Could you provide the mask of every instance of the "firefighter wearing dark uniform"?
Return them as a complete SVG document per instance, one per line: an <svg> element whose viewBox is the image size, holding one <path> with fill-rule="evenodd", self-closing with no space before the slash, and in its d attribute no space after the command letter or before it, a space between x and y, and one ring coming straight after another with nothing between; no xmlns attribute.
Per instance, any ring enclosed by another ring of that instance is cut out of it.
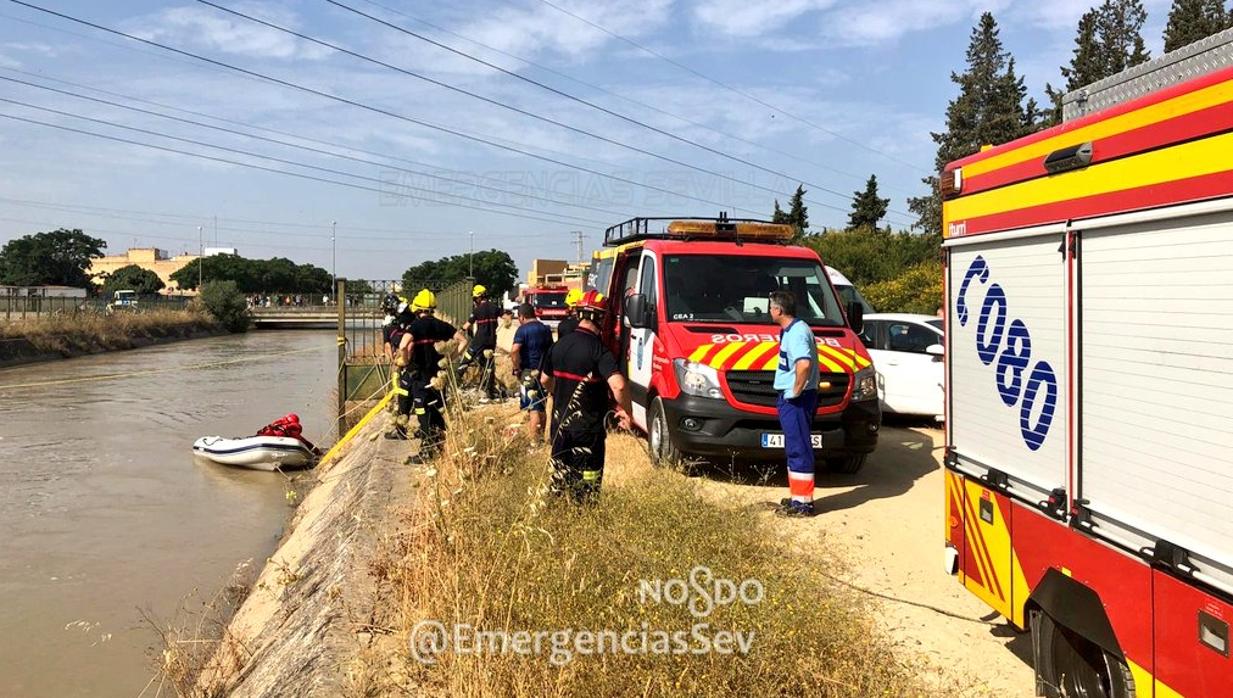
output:
<svg viewBox="0 0 1233 698"><path fill-rule="evenodd" d="M474 310L464 328L472 332L472 338L459 366L460 371L477 361L481 370L480 386L488 399L497 399L501 396L497 393L495 377L495 352L497 341L497 326L502 312L487 298L487 289L481 285L475 285L473 289Z"/></svg>
<svg viewBox="0 0 1233 698"><path fill-rule="evenodd" d="M586 501L595 497L600 489L604 464L606 433L605 422L614 396L617 402L615 413L621 428L629 428L630 398L626 383L619 370L616 358L600 339L599 330L608 305L606 299L596 291L589 291L578 304L579 327L556 343L545 359L542 381L553 397L552 442L553 492L567 493L576 501Z"/></svg>
<svg viewBox="0 0 1233 698"><path fill-rule="evenodd" d="M409 325L410 343L409 373L411 377L410 386L411 397L418 425L418 436L421 442L418 454L409 459L408 463L426 463L439 453L443 444L446 423L442 411L444 407L443 386L440 375L443 356L436 347L437 343L452 340L457 332L455 327L435 317L436 297L431 291L424 289L418 293L411 304L417 318Z"/></svg>
<svg viewBox="0 0 1233 698"><path fill-rule="evenodd" d="M384 435L389 439L406 439L412 405L411 392L411 373L408 367L411 338L409 334L409 327L415 318L410 307L404 302L399 304L397 314L385 331L386 340L392 349L392 373L391 380L396 398L397 409L393 429Z"/></svg>
<svg viewBox="0 0 1233 698"><path fill-rule="evenodd" d="M583 292L577 289L571 289L566 296L566 303L568 315L558 323L557 332L557 340L563 338L577 328L579 323L577 315L576 306L583 296Z"/></svg>

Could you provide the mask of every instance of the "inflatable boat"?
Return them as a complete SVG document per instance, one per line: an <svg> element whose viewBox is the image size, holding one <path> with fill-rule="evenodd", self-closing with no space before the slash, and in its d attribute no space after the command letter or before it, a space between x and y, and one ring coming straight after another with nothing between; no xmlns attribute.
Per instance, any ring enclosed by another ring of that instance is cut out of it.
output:
<svg viewBox="0 0 1233 698"><path fill-rule="evenodd" d="M229 438L217 436L202 437L193 444L193 455L213 462L226 465L266 471L301 468L313 462L314 453L296 437L260 436Z"/></svg>

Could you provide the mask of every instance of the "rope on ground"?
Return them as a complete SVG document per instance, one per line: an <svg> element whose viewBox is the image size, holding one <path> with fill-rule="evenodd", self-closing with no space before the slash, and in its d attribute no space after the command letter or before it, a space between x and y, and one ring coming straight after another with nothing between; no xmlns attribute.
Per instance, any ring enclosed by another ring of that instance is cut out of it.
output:
<svg viewBox="0 0 1233 698"><path fill-rule="evenodd" d="M929 604L900 598L875 591L855 584L818 569L818 573L836 583L853 590L874 597L893 602L929 610L941 615L978 624L997 627L997 623L969 617Z"/></svg>
<svg viewBox="0 0 1233 698"><path fill-rule="evenodd" d="M263 360L276 357L322 351L319 347L308 348L263 354L235 359L182 366L143 370L83 377L41 381L19 384L0 385L0 392L11 390L91 382L96 382L163 373L196 370Z"/></svg>
<svg viewBox="0 0 1233 698"><path fill-rule="evenodd" d="M395 394L391 391L386 393L384 397L342 437L335 443L319 461L317 467L319 468L338 455L342 448L348 443L378 414L386 407Z"/></svg>

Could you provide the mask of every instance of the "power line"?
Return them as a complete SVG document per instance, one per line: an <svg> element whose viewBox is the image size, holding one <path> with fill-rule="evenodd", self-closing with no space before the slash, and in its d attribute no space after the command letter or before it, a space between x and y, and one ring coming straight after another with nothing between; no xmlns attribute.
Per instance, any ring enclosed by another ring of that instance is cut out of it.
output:
<svg viewBox="0 0 1233 698"><path fill-rule="evenodd" d="M863 149L908 167L918 173L929 173L912 163L879 149L843 135L803 117L794 114L761 99L752 94L709 76L687 65L674 60L663 54L602 26L548 0L538 0L542 3L559 12L574 18L606 34L706 81L753 101L764 107L771 109L803 124Z"/></svg>
<svg viewBox="0 0 1233 698"><path fill-rule="evenodd" d="M866 177L803 157L795 153L751 140L664 109L655 105L614 91L597 84L584 80L530 59L504 50L429 21L423 18L372 0L360 0L366 4L419 23L427 27L535 68L573 83L630 103L642 109L646 109L729 139L785 157L827 171L863 182ZM904 192L895 187L887 187L892 190Z"/></svg>
<svg viewBox="0 0 1233 698"><path fill-rule="evenodd" d="M0 79L55 93L191 125L314 153L331 157L335 157L374 166L392 169L411 174L451 183L472 186L509 195L539 200L560 205L575 207L613 215L623 215L625 212L553 199L524 192L516 192L457 179L428 173L366 159L328 151L321 149L248 133L233 129L165 114L86 95L0 75Z"/></svg>
<svg viewBox="0 0 1233 698"><path fill-rule="evenodd" d="M278 135L394 161L432 168L460 175L470 174L464 171L441 168L436 165L398 156L366 150L355 146L331 142L203 112L186 109L151 100L104 89L43 74L10 68L0 67L0 70L48 81L168 110ZM484 136L496 140L500 140L526 148L537 148L543 151L563 155L564 153L540 146L533 146L492 136ZM476 178L505 185L510 183L494 177L476 174ZM582 160L616 167L619 165L583 156ZM153 52L142 51L141 53L162 58L172 59L172 57ZM197 67L222 70L216 66L205 65ZM83 34L74 35L96 40L100 39ZM260 81L256 78L244 77L253 81ZM111 42L104 42L110 45L118 45ZM380 232L394 232L388 229Z"/></svg>
<svg viewBox="0 0 1233 698"><path fill-rule="evenodd" d="M743 165L789 181L797 181L814 189L836 196L850 204L853 199L851 195L799 178L704 144L650 124L534 79L528 77L396 24L367 13L337 0L324 0L331 4L399 32L430 44L566 99L588 107L628 123ZM215 4L209 0L196 0L200 3L242 16L247 16ZM830 206L806 199L809 203L824 206ZM909 215L904 212L895 211L903 215Z"/></svg>
<svg viewBox="0 0 1233 698"><path fill-rule="evenodd" d="M141 128L125 125L0 97L0 102L11 104L103 125L199 146L271 161L279 163L357 179L385 185L385 180L331 168L327 168L245 150L218 145ZM538 210L511 204L492 203L459 194L444 194L420 187L405 185L396 185L402 189L428 192L434 195L455 197L463 200L480 202L488 205L533 212L540 215ZM506 215L519 215L496 209L482 207L445 200L437 200L405 193L393 194L435 203ZM545 214L602 225L602 221L565 214ZM550 222L563 222L540 218L535 219ZM375 190L388 195L393 192L383 190Z"/></svg>
<svg viewBox="0 0 1233 698"><path fill-rule="evenodd" d="M0 117L36 125L162 151L192 157L294 177L387 195L390 192L368 186L279 169L182 150L84 130L4 113L0 113ZM558 224L563 221L478 207L451 202L432 202L490 212L513 217ZM408 198L421 198L409 195ZM5 99L0 101L13 102Z"/></svg>
<svg viewBox="0 0 1233 698"><path fill-rule="evenodd" d="M424 127L488 145L501 150L518 154L626 184L684 199L688 199L714 206L761 215L765 213L670 190L662 187L595 170L498 143L492 140L468 134L453 128L432 123L382 108L271 76L177 48L53 10L20 0L8 0L12 3L75 23L218 66L238 73L252 76L286 87Z"/></svg>
<svg viewBox="0 0 1233 698"><path fill-rule="evenodd" d="M584 129L478 93L366 55L341 46L206 0L197 0L197 2L266 27L330 49L428 83L484 102L539 121L621 148L704 174L775 194L783 194L784 192L699 166ZM815 205L843 212L848 210L832 205L810 201Z"/></svg>
<svg viewBox="0 0 1233 698"><path fill-rule="evenodd" d="M52 210L63 213L72 213L167 226L181 226L194 228L205 223L209 216L195 216L92 206L0 197L0 203L18 206ZM399 236L339 235L338 240L387 241L403 242L425 240L457 239L461 232L424 231L406 230ZM275 231L225 226L218 226L221 231L270 236L291 236L328 239L331 235L296 232ZM505 231L498 230L484 233L486 237L516 236L520 238L539 238L562 237L565 233ZM312 226L301 224L265 222L270 224L314 228L328 228L329 226ZM159 220L149 216L183 219L179 222ZM352 226L345 226L344 231L358 229ZM230 219L241 221L245 219Z"/></svg>

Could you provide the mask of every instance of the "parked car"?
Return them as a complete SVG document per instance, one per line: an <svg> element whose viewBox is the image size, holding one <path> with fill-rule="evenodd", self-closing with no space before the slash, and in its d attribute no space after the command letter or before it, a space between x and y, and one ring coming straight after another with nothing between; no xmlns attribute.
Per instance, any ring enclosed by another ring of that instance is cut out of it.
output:
<svg viewBox="0 0 1233 698"><path fill-rule="evenodd" d="M136 291L132 290L118 290L114 292L112 302L108 304L107 309L108 312L136 310L138 305L138 297Z"/></svg>
<svg viewBox="0 0 1233 698"><path fill-rule="evenodd" d="M862 306L865 318L875 313L875 308L865 299L851 282L839 271L827 265L825 269L831 282L845 307L854 302Z"/></svg>
<svg viewBox="0 0 1233 698"><path fill-rule="evenodd" d="M865 316L861 338L872 358L877 375L879 395L884 411L904 414L936 416L940 420L944 413L943 320L934 316L915 314L878 313Z"/></svg>

